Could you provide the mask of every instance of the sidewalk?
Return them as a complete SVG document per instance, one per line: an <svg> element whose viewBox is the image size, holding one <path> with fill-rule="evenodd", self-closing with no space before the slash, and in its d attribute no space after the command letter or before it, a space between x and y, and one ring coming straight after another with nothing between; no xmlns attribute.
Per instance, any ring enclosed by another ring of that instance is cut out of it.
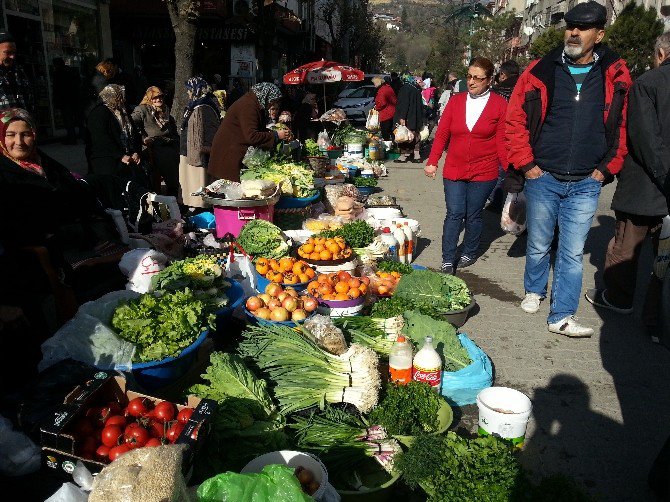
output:
<svg viewBox="0 0 670 502"><path fill-rule="evenodd" d="M79 141L77 145L67 145L57 142L39 145L39 149L59 162L73 172L83 175L87 173L88 169L85 154L85 148L83 142Z"/></svg>
<svg viewBox="0 0 670 502"><path fill-rule="evenodd" d="M628 316L597 310L582 298L578 314L580 320L597 330L592 339L571 339L548 333L546 326L548 301L542 302L541 311L534 315L525 314L518 306L523 296L523 275L526 238L503 234L499 227L500 214L484 210L485 227L481 245L482 255L476 264L459 274L474 292L480 310L461 328L486 351L493 361L495 372L495 385L512 387L524 392L532 399L534 408L521 458L536 480L555 473L570 475L589 492L603 500L654 500L645 483L649 467L670 432L670 390L670 352L652 343L641 327L638 313L651 267L650 243L645 243L636 299L636 313ZM441 236L445 206L441 178L433 180L423 176L423 165L389 163L389 178L381 178L380 183L386 194L394 196L410 218L418 219L421 227L416 263L436 269L441 265ZM600 284L606 246L614 231L614 214L609 208L615 184L604 187L584 253L584 289ZM464 411L462 425L475 433L477 422L477 407L469 406Z"/></svg>

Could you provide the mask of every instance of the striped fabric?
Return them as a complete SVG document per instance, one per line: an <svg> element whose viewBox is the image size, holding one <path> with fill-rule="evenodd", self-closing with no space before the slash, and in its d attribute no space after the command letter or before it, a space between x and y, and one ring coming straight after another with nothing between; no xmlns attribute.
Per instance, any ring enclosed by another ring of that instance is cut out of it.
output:
<svg viewBox="0 0 670 502"><path fill-rule="evenodd" d="M569 71L573 78L575 82L578 94L581 90L581 87L593 65L593 62L588 64L568 64Z"/></svg>

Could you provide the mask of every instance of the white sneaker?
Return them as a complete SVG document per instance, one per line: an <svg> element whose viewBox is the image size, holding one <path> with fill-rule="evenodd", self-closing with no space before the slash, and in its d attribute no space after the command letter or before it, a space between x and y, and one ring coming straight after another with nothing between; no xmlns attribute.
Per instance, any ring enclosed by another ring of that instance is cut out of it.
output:
<svg viewBox="0 0 670 502"><path fill-rule="evenodd" d="M574 316L569 316L555 323L548 323L548 330L553 333L560 334L568 337L579 338L586 338L591 337L594 333L594 329L580 325L576 320Z"/></svg>
<svg viewBox="0 0 670 502"><path fill-rule="evenodd" d="M522 301L520 305L524 312L532 314L538 312L542 298L541 296L535 293L527 293Z"/></svg>

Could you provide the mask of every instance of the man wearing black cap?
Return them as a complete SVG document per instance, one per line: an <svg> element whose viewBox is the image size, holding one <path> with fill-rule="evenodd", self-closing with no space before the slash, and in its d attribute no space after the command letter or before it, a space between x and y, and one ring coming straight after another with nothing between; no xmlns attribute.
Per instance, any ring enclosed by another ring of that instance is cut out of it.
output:
<svg viewBox="0 0 670 502"><path fill-rule="evenodd" d="M33 98L30 83L22 69L16 65L15 61L16 53L16 45L14 39L10 33L5 31L0 31L0 110L11 108L22 108L32 113L33 111Z"/></svg>
<svg viewBox="0 0 670 502"><path fill-rule="evenodd" d="M521 76L512 94L507 111L507 127L508 157L514 168L524 174L527 205L528 235L524 284L526 295L520 306L526 313L536 313L546 295L550 265L550 250L556 226L559 236L551 296L550 311L547 321L549 331L571 337L591 337L594 329L580 325L574 317L578 307L582 283L584 246L597 206L602 184L610 181L621 170L626 152L626 117L627 95L631 80L625 62L611 50L600 44L605 34L606 9L594 0L576 5L565 16L566 27L563 46L531 64Z"/></svg>

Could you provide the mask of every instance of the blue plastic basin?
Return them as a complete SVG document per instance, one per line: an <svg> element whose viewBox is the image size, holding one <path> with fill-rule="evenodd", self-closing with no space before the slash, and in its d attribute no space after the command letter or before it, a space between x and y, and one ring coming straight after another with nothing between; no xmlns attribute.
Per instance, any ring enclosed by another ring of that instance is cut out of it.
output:
<svg viewBox="0 0 670 502"><path fill-rule="evenodd" d="M294 321L290 320L281 322L282 321L276 321L268 320L257 317L252 313L245 307L244 311L250 321L261 326L283 325L290 327L296 327L303 323L306 320L310 319L317 311L310 313L303 321Z"/></svg>
<svg viewBox="0 0 670 502"><path fill-rule="evenodd" d="M282 196L279 200L275 205L275 209L281 209L302 208L306 207L319 199L321 195L318 189L315 194L309 197L300 198L298 197L292 197Z"/></svg>
<svg viewBox="0 0 670 502"><path fill-rule="evenodd" d="M232 279L228 279L231 283L231 287L227 290L226 294L229 298L229 302L227 306L221 309L216 312L216 319L215 323L217 335L223 333L226 326L230 321L233 313L236 308L244 302L244 289L240 283Z"/></svg>
<svg viewBox="0 0 670 502"><path fill-rule="evenodd" d="M266 288L271 282L270 280L264 277L257 272L256 273L256 290L260 293L264 293ZM284 289L289 287L294 289L298 292L302 291L306 288L310 281L306 282L293 284L280 284Z"/></svg>

